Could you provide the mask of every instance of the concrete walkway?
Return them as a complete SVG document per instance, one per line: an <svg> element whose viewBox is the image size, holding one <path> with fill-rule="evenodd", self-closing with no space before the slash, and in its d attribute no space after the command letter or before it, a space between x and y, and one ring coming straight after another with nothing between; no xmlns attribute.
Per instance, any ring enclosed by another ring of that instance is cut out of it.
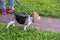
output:
<svg viewBox="0 0 60 40"><path fill-rule="evenodd" d="M32 23L31 26L34 27L39 28L37 29L47 30L55 32L60 32L60 19L58 18L50 18L42 17L40 18L42 19L37 22ZM14 15L13 14L9 14L5 15L0 14L0 24L2 22L3 23L7 23L12 19Z"/></svg>

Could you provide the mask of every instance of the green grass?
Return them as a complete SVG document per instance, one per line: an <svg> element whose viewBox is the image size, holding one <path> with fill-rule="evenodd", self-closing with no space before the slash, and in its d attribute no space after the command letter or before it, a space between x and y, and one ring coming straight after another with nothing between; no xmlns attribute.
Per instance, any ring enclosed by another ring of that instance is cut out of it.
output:
<svg viewBox="0 0 60 40"><path fill-rule="evenodd" d="M60 18L60 0L18 0L22 7L27 10L27 14L28 12L29 14L33 12L34 11L38 12L39 14L39 15L43 16L52 17L56 17ZM15 3L15 7L16 11L17 11L22 13L23 11L19 9L19 6L18 8L17 3Z"/></svg>
<svg viewBox="0 0 60 40"><path fill-rule="evenodd" d="M11 25L12 26L7 29L6 30L6 25L4 24L0 24L0 40L60 40L60 33L58 33L47 31L38 30L35 28L29 28L25 31L24 32L23 27L17 27L19 26L14 27Z"/></svg>

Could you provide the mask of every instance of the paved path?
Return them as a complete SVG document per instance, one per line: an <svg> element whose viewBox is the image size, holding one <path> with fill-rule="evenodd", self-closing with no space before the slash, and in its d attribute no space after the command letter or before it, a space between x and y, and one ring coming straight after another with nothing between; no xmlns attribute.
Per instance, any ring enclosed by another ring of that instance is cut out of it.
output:
<svg viewBox="0 0 60 40"><path fill-rule="evenodd" d="M55 32L60 32L60 19L56 18L50 18L42 17L40 18L42 19L37 22L32 23L31 26L34 27L44 30L47 30ZM7 23L12 19L14 15L13 14L9 14L5 15L0 14L0 24L2 22L3 23Z"/></svg>

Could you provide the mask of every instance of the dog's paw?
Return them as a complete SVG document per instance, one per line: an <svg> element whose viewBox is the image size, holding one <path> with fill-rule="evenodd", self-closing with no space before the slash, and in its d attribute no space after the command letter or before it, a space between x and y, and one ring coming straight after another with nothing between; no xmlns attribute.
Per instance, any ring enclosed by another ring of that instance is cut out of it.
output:
<svg viewBox="0 0 60 40"><path fill-rule="evenodd" d="M24 31L28 28L24 27Z"/></svg>

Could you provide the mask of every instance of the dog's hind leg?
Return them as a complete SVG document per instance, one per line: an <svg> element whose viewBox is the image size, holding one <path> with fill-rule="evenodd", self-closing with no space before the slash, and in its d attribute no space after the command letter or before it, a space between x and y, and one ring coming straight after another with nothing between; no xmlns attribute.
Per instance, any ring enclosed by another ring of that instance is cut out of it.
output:
<svg viewBox="0 0 60 40"><path fill-rule="evenodd" d="M14 28L15 26L15 21L13 24Z"/></svg>
<svg viewBox="0 0 60 40"><path fill-rule="evenodd" d="M10 21L7 25L7 29L12 23L13 25L14 27L15 25L14 26L15 21Z"/></svg>

